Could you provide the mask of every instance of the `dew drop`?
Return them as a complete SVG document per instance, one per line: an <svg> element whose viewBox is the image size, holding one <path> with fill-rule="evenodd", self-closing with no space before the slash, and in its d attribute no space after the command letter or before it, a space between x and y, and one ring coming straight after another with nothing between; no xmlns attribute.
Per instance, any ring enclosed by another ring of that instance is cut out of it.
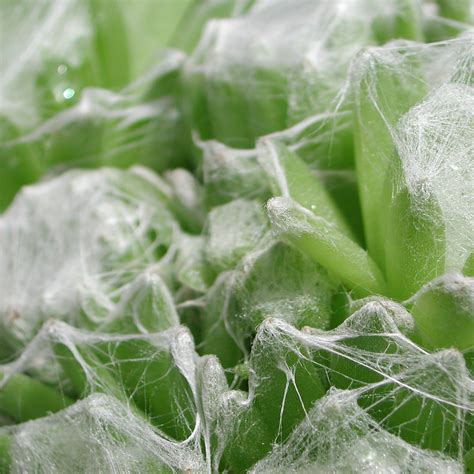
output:
<svg viewBox="0 0 474 474"><path fill-rule="evenodd" d="M71 99L75 94L75 90L71 88L68 88L63 91L63 96L67 101L67 99Z"/></svg>

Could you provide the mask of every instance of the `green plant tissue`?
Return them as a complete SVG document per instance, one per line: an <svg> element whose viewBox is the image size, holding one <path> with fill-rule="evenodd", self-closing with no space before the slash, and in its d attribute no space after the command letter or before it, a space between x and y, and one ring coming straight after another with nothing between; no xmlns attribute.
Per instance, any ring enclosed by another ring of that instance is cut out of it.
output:
<svg viewBox="0 0 474 474"><path fill-rule="evenodd" d="M473 0L6 0L0 3L0 474L243 472L264 473L472 473L474 468L474 80Z"/></svg>

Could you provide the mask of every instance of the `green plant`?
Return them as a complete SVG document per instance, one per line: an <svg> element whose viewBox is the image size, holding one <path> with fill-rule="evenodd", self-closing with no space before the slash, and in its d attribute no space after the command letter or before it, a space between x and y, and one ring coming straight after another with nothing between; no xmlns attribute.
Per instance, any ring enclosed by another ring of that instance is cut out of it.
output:
<svg viewBox="0 0 474 474"><path fill-rule="evenodd" d="M472 144L474 140L473 38L469 2L438 1L426 10L417 0L296 0L132 2L41 0L29 9L26 3L0 5L0 26L18 43L0 47L6 59L0 68L7 78L0 88L0 185L0 336L0 472L385 472L472 472L474 442L474 254ZM38 54L13 58L30 36ZM21 100L11 91L24 80ZM60 29L70 15L69 36ZM160 13L159 28L150 20Z"/></svg>

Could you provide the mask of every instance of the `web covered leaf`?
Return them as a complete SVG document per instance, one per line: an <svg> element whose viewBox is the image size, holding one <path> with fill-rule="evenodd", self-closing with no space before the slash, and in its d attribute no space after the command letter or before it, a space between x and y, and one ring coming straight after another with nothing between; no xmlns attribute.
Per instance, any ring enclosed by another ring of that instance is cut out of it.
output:
<svg viewBox="0 0 474 474"><path fill-rule="evenodd" d="M2 242L3 256L0 265L2 277L2 335L5 346L13 349L22 347L39 329L45 320L52 317L69 321L74 324L97 325L119 300L122 289L138 274L165 252L169 246L176 223L171 214L159 199L159 193L150 183L133 173L109 169L93 172L72 171L58 178L23 190L9 210L0 218L0 238Z"/></svg>
<svg viewBox="0 0 474 474"><path fill-rule="evenodd" d="M385 30L395 37L416 38L418 20L416 2L406 1L403 9L395 2L385 2L383 8L365 0L348 3L344 1L327 1L309 2L304 0L296 2L280 1L273 3L264 1L256 2L247 14L240 17L210 22L184 70L190 121L203 139L215 138L228 145L240 148L252 148L257 137L286 128L308 117L319 116L315 128L323 139L313 150L318 155L325 156L325 166L333 161L340 166L351 162L351 147L350 124L347 115L333 116L351 59L361 47L378 41L375 25L377 17L385 18ZM407 23L414 28L400 28L395 18L406 18Z"/></svg>
<svg viewBox="0 0 474 474"><path fill-rule="evenodd" d="M361 54L361 61L353 63L353 75L357 120L356 135L356 158L363 217L369 252L382 269L386 269L389 291L397 298L409 298L424 284L447 271L461 271L472 252L471 199L473 182L470 164L472 152L472 59L473 49L472 34L467 33L457 39L431 45L395 44L368 50Z"/></svg>

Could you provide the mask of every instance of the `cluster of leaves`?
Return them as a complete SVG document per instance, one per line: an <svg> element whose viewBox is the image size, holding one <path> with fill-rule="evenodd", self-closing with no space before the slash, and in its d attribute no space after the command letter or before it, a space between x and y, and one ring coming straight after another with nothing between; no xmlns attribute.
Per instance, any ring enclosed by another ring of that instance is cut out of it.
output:
<svg viewBox="0 0 474 474"><path fill-rule="evenodd" d="M471 472L474 468L474 176L471 162L474 139L474 61L473 4L468 0L439 0L435 3L412 0L279 0L179 2L172 8L150 0L124 14L122 3L113 1L41 0L32 5L27 0L0 6L17 46L4 46L4 80L0 88L0 207L0 354L0 472L387 472ZM169 16L157 38L148 17L158 11ZM146 73L143 66L158 43L176 48L160 50ZM66 43L61 41L66 18L72 18ZM23 44L33 44L18 56Z"/></svg>

